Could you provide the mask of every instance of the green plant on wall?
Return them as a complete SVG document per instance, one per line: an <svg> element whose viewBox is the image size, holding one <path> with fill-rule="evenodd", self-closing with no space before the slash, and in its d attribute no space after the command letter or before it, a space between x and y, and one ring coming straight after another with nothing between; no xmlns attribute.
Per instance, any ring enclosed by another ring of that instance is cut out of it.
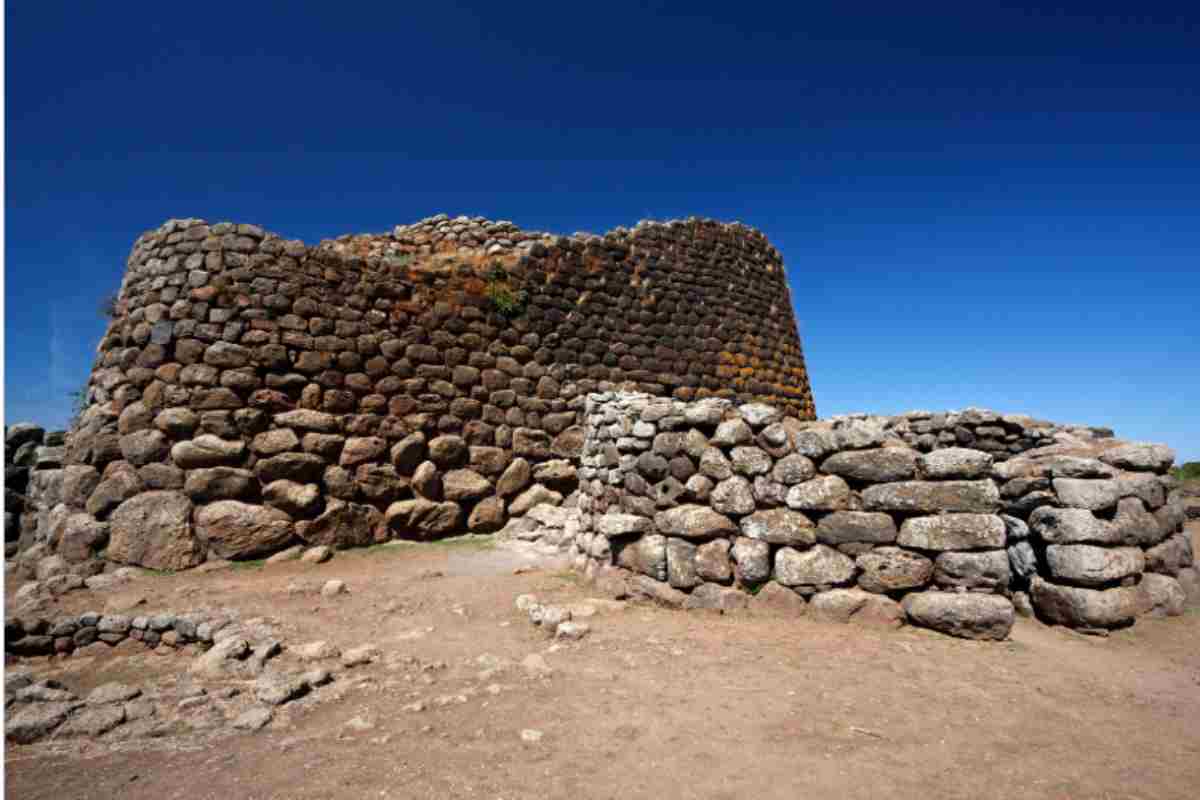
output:
<svg viewBox="0 0 1200 800"><path fill-rule="evenodd" d="M510 319L519 316L524 312L528 299L527 292L516 284L516 280L499 264L493 264L486 275L485 295L495 310L503 316Z"/></svg>

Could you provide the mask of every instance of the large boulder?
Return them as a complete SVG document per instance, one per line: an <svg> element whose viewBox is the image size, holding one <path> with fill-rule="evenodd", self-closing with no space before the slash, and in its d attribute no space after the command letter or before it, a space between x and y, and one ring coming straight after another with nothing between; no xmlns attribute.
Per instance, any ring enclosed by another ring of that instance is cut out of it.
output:
<svg viewBox="0 0 1200 800"><path fill-rule="evenodd" d="M907 448L890 447L841 452L830 456L821 465L822 472L862 482L877 483L907 480L915 476L918 452Z"/></svg>
<svg viewBox="0 0 1200 800"><path fill-rule="evenodd" d="M245 455L246 445L242 440L225 440L211 434L203 434L193 439L177 443L170 449L171 457L176 466L185 469L198 469L226 465L238 465Z"/></svg>
<svg viewBox="0 0 1200 800"><path fill-rule="evenodd" d="M920 587L928 583L934 571L934 566L931 560L919 554L896 547L878 547L858 556L855 562L860 572L857 582L860 587L870 592L883 593Z"/></svg>
<svg viewBox="0 0 1200 800"><path fill-rule="evenodd" d="M667 581L667 537L657 534L648 534L623 546L617 554L616 564L639 574L646 575L660 581Z"/></svg>
<svg viewBox="0 0 1200 800"><path fill-rule="evenodd" d="M851 507L852 493L845 480L837 476L822 476L791 486L786 496L786 505L795 510L845 510Z"/></svg>
<svg viewBox="0 0 1200 800"><path fill-rule="evenodd" d="M917 463L918 471L921 477L926 480L953 479L975 479L989 477L993 462L993 456L988 453L978 450L954 447L941 449L919 456Z"/></svg>
<svg viewBox="0 0 1200 800"><path fill-rule="evenodd" d="M1100 586L1140 574L1145 568L1145 557L1142 550L1136 547L1105 547L1083 544L1051 545L1046 548L1046 559L1051 575L1062 582L1086 586Z"/></svg>
<svg viewBox="0 0 1200 800"><path fill-rule="evenodd" d="M1123 493L1124 486L1118 480L1106 479L1055 478L1051 483L1060 501L1064 506L1072 508L1081 508L1096 511L1110 508L1116 505Z"/></svg>
<svg viewBox="0 0 1200 800"><path fill-rule="evenodd" d="M106 556L111 561L161 570L180 570L189 568L203 562L205 554L203 544L194 536L191 524L192 502L186 495L175 491L149 491L126 500L112 513L110 524L110 537Z"/></svg>
<svg viewBox="0 0 1200 800"><path fill-rule="evenodd" d="M1138 587L1115 587L1101 590L1060 585L1035 576L1031 580L1031 598L1038 615L1047 622L1082 628L1109 628L1128 624L1136 617L1142 600Z"/></svg>
<svg viewBox="0 0 1200 800"><path fill-rule="evenodd" d="M707 506L695 505L680 505L654 515L654 523L659 533L670 536L677 536L688 539L705 539L737 534L739 528L729 518Z"/></svg>
<svg viewBox="0 0 1200 800"><path fill-rule="evenodd" d="M197 503L250 498L258 492L258 484L253 473L249 470L232 467L223 466L191 470L187 475L183 490Z"/></svg>
<svg viewBox="0 0 1200 800"><path fill-rule="evenodd" d="M451 501L435 502L420 497L394 502L388 508L385 515L386 526L396 538L426 540L450 535L462 530L462 509L458 504Z"/></svg>
<svg viewBox="0 0 1200 800"><path fill-rule="evenodd" d="M742 533L747 537L771 544L805 547L816 543L817 538L816 528L811 520L801 512L788 509L777 508L758 511L742 519L740 523Z"/></svg>
<svg viewBox="0 0 1200 800"><path fill-rule="evenodd" d="M1006 589L1010 583L1011 575L1009 550L985 550L968 552L943 552L938 555L934 563L934 582L941 586L993 591ZM1023 549L1017 558L1026 556ZM1021 542L1025 547L1029 548L1028 542Z"/></svg>
<svg viewBox="0 0 1200 800"><path fill-rule="evenodd" d="M1161 543L1145 551L1146 562L1145 571L1175 576L1182 570L1193 566L1194 556L1190 539L1184 532L1170 537Z"/></svg>
<svg viewBox="0 0 1200 800"><path fill-rule="evenodd" d="M962 638L1001 640L1007 638L1015 619L1015 609L1008 599L999 595L957 592L944 592L929 591L907 594L902 601L902 606L910 622L917 625Z"/></svg>
<svg viewBox="0 0 1200 800"><path fill-rule="evenodd" d="M990 513L999 509L999 492L991 480L971 481L909 481L876 485L865 488L862 494L863 505L866 510L938 513L945 512Z"/></svg>
<svg viewBox="0 0 1200 800"><path fill-rule="evenodd" d="M310 523L297 526L297 532L307 544L328 546L340 549L373 544L386 538L386 532L383 527L383 515L373 506L330 499L324 512Z"/></svg>
<svg viewBox="0 0 1200 800"><path fill-rule="evenodd" d="M216 557L230 559L245 559L268 554L284 547L290 542L293 532L292 521L289 515L278 509L260 505L254 505L233 500L223 500L203 506L195 512L195 533L208 544L209 552Z"/></svg>
<svg viewBox="0 0 1200 800"><path fill-rule="evenodd" d="M832 586L849 582L855 576L855 564L853 560L827 545L818 544L803 551L788 547L781 547L776 553L772 578L784 586Z"/></svg>
<svg viewBox="0 0 1200 800"><path fill-rule="evenodd" d="M320 488L315 484L302 484L286 480L278 480L263 487L263 498L267 504L279 509L294 518L304 518L311 517L319 511L321 505Z"/></svg>
<svg viewBox="0 0 1200 800"><path fill-rule="evenodd" d="M824 621L842 623L852 623L872 627L894 628L903 625L905 616L900 604L890 598L855 587L848 589L836 589L820 592L811 597L808 604L809 616Z"/></svg>
<svg viewBox="0 0 1200 800"><path fill-rule="evenodd" d="M997 515L966 513L949 513L932 516L907 518L901 526L896 542L901 546L934 551L983 549L994 549L1004 547L1006 539L1006 528L1002 519Z"/></svg>
<svg viewBox="0 0 1200 800"><path fill-rule="evenodd" d="M1187 596L1185 590L1175 578L1154 573L1144 574L1138 586L1140 594L1140 603L1138 614L1156 617L1167 616L1178 616L1183 613L1187 602Z"/></svg>
<svg viewBox="0 0 1200 800"><path fill-rule="evenodd" d="M467 501L476 500L490 494L493 486L489 480L474 470L468 469L452 469L445 473L442 479L442 489L445 500L454 501Z"/></svg>
<svg viewBox="0 0 1200 800"><path fill-rule="evenodd" d="M1175 453L1171 448L1161 444L1141 443L1130 443L1109 449L1099 456L1102 461L1113 466L1130 470L1163 472L1169 468L1175 459Z"/></svg>
<svg viewBox="0 0 1200 800"><path fill-rule="evenodd" d="M1096 544L1118 544L1122 538L1121 530L1110 522L1098 518L1090 511L1085 509L1059 508L1045 506L1034 509L1029 519L1029 528L1046 543L1055 544L1089 543Z"/></svg>
<svg viewBox="0 0 1200 800"><path fill-rule="evenodd" d="M895 523L890 515L881 512L837 511L820 518L816 533L818 541L833 546L854 542L886 544L895 542L898 534Z"/></svg>

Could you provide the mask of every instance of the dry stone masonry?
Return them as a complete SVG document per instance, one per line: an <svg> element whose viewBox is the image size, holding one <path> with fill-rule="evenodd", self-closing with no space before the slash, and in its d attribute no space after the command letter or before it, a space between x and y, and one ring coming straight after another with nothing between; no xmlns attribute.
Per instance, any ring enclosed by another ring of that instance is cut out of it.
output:
<svg viewBox="0 0 1200 800"><path fill-rule="evenodd" d="M895 624L906 621L962 637L1005 639L1019 610L1047 621L1098 632L1130 623L1140 614L1177 615L1200 588L1175 481L1167 472L1175 456L1166 446L1119 442L1105 429L1074 428L981 410L935 414L919 411L896 417L854 416L804 423L760 402L737 406L720 397L691 402L631 393L597 393L588 398L578 511L535 508L529 516L547 521L543 537L569 553L577 567L598 579L627 581L637 592L678 606L727 609L746 606L759 598L797 611ZM538 536L527 519L511 526L526 539Z"/></svg>
<svg viewBox="0 0 1200 800"><path fill-rule="evenodd" d="M346 236L310 247L247 225L173 219L137 239L88 384L86 409L69 435L20 424L6 429L6 550L29 598L118 582L122 565L181 571L214 561L264 558L303 547L339 549L394 539L498 532L567 554L588 574L676 606L729 609L755 603L843 620L920 625L955 635L998 639L1007 636L1016 612L1095 632L1129 624L1142 614L1177 614L1200 590L1168 447L1115 441L1110 430L1066 426L978 409L884 417L860 415L817 421L782 259L761 233L742 225L692 219L565 237L520 230L510 223L441 215L380 235ZM37 631L24 637L57 651L77 636Z"/></svg>
<svg viewBox="0 0 1200 800"><path fill-rule="evenodd" d="M584 399L589 392L623 388L684 400L706 397L769 401L797 419L815 415L781 257L761 233L744 226L694 219L567 237L521 231L510 223L441 215L382 235L347 236L310 247L244 224L173 220L138 238L87 389L87 408L66 441L52 445L53 468L33 473L44 485L29 524L6 518L6 533L27 550L40 546L74 565L106 561L166 570L187 569L209 560L261 558L300 542L346 548L392 538L433 538L463 531L494 532L539 504L556 503L575 491Z"/></svg>

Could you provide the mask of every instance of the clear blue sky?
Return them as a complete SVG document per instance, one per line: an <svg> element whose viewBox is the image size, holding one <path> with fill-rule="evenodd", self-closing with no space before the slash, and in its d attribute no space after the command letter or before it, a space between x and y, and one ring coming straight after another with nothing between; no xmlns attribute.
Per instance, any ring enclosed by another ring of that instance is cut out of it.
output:
<svg viewBox="0 0 1200 800"><path fill-rule="evenodd" d="M441 211L512 220L525 227L566 233L691 214L743 221L763 229L785 256L819 414L981 406L1115 428L1123 436L1169 442L1184 460L1200 460L1200 17L1195 6L1090 2L1073 11L958 3L450 3L64 3L45 1L7 4L6 417L59 425L68 417L67 393L85 380L103 324L95 311L98 298L117 287L132 239L172 215L251 222L308 242L349 232L379 231Z"/></svg>

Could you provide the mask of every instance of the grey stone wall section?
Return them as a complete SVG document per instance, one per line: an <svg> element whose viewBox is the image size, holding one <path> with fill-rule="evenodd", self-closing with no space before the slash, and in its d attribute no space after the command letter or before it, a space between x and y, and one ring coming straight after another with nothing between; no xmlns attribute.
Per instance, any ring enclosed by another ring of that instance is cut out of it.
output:
<svg viewBox="0 0 1200 800"><path fill-rule="evenodd" d="M1108 430L1068 426L976 409L938 414L918 412L892 417L855 415L812 423L789 418L762 404L736 405L722 398L687 402L633 393L596 393L587 401L576 534L556 539L578 568L596 580L623 581L639 593L683 607L734 608L729 591L743 592L743 599L793 594L815 614L891 624L903 619L961 637L1005 639L1017 608L1031 609L1044 620L1092 631L1125 625L1144 613L1177 614L1196 577L1174 480L1167 473L1175 454L1161 445L1119 443Z"/></svg>

